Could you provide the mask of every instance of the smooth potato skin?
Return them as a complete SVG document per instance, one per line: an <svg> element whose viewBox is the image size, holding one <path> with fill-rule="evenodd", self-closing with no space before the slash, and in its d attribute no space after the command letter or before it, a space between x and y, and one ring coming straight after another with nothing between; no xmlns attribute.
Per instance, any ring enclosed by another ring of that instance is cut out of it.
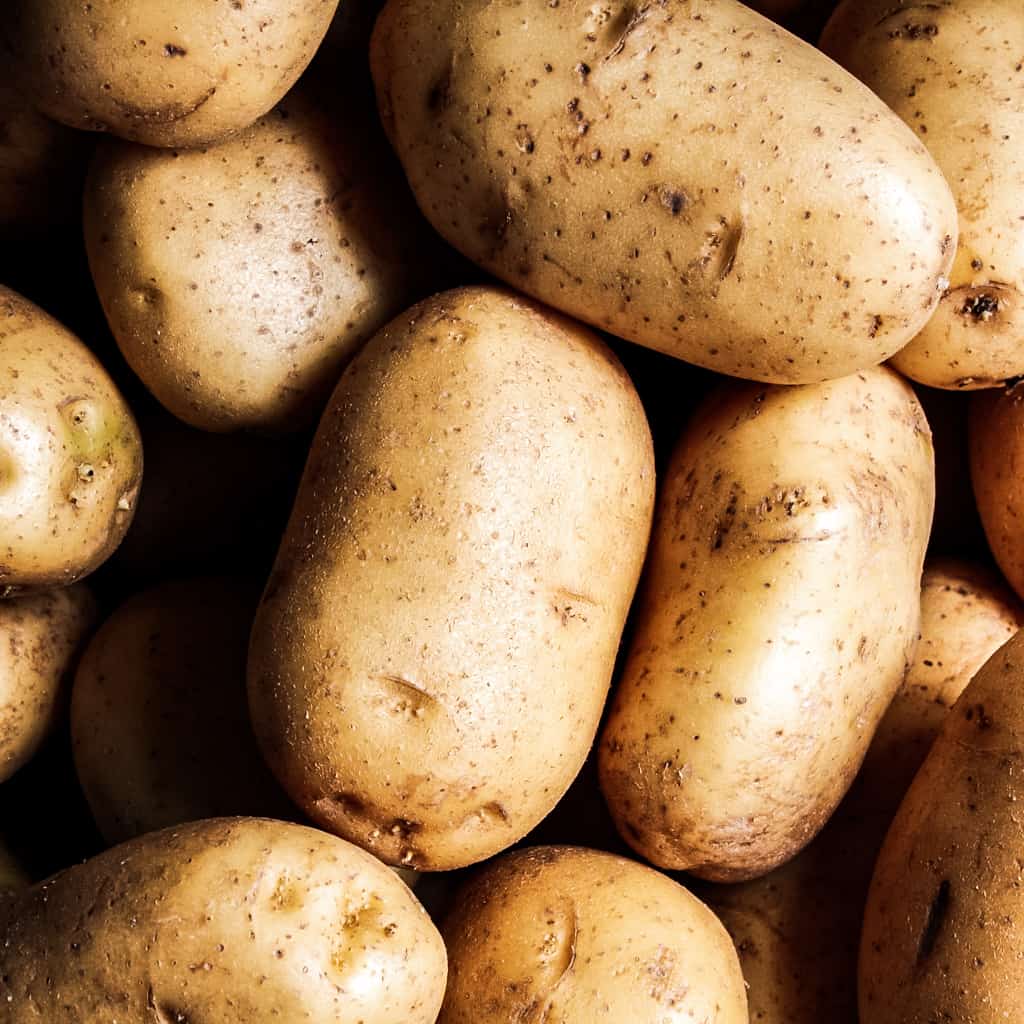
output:
<svg viewBox="0 0 1024 1024"><path fill-rule="evenodd" d="M12 903L2 928L0 970L5 979L6 1023L90 1024L107 1020L233 1024L237 1021L390 1024L433 1024L442 999L447 971L440 936L407 888L392 872L359 849L316 830L266 819L213 819L151 834L114 848L33 888Z"/></svg>
<svg viewBox="0 0 1024 1024"><path fill-rule="evenodd" d="M291 88L312 59L329 26L338 0L245 0L241 3L188 0L171 5L159 0L134 0L127 12L120 0L13 0L6 8L0 39L21 86L52 119L80 129L107 132L151 146L178 148L214 143L246 127L270 110Z"/></svg>
<svg viewBox="0 0 1024 1024"><path fill-rule="evenodd" d="M700 901L667 877L627 859L587 849L568 847L537 847L509 854L488 866L456 895L454 909L441 928L450 956L450 981L438 1024L506 1024L511 1021L557 1020L563 1024L590 1024L601 1021L637 1024L691 1024L700 1020L717 1024L748 1024L746 996L734 948L718 920Z"/></svg>
<svg viewBox="0 0 1024 1024"><path fill-rule="evenodd" d="M434 870L463 866L499 852L521 837L550 811L579 771L596 731L626 616L643 561L653 503L654 471L651 439L642 406L628 376L606 346L581 326L500 288L467 288L441 294L416 306L378 334L347 369L320 424L286 533L253 628L249 665L250 709L264 755L289 794L316 822L366 847L389 863Z"/></svg>
<svg viewBox="0 0 1024 1024"><path fill-rule="evenodd" d="M868 85L919 134L951 185L959 213L959 246L947 289L936 312L919 334L892 362L903 374L932 387L963 389L992 388L1024 372L1024 350L1019 342L1024 328L1024 223L1020 216L1018 197L1024 187L1024 161L1019 148L1024 129L1024 77L1019 69L1024 46L1024 7L1016 0L946 0L924 4L914 0L846 0L837 10L821 38L822 49Z"/></svg>
<svg viewBox="0 0 1024 1024"><path fill-rule="evenodd" d="M478 4L459 0L390 0L376 23L371 59L382 117L419 203L434 227L465 255L520 290L614 334L722 373L777 383L803 383L835 378L883 361L912 339L935 308L956 247L956 213L948 187L922 145L863 85L811 48L733 0L675 0L597 5L581 0Z"/></svg>
<svg viewBox="0 0 1024 1024"><path fill-rule="evenodd" d="M914 394L897 375L882 367L831 382L794 389L744 384L725 386L706 402L674 451L662 488L632 644L598 750L601 784L622 836L654 864L721 881L756 877L792 857L819 831L852 781L879 719L903 677L917 639L920 578L935 496L931 434Z"/></svg>
<svg viewBox="0 0 1024 1024"><path fill-rule="evenodd" d="M103 562L117 546L131 522L142 473L142 453L138 431L130 410L99 362L76 337L32 303L0 285L0 596L31 588L68 585L86 575Z"/></svg>

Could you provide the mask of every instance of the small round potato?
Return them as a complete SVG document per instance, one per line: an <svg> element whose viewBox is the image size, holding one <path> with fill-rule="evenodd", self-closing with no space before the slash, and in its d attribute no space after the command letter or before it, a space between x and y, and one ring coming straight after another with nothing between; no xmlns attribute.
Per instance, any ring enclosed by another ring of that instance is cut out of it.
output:
<svg viewBox="0 0 1024 1024"><path fill-rule="evenodd" d="M406 886L379 861L342 840L308 828L274 821L242 818L211 820L148 834L65 871L13 899L7 907L0 951L4 1024L89 1024L118 1021L127 1024L278 1024L434 1024L447 978L445 950L436 929Z"/></svg>
<svg viewBox="0 0 1024 1024"><path fill-rule="evenodd" d="M339 0L134 0L126 5L120 0L12 0L5 9L0 36L22 87L49 117L76 128L108 132L152 146L189 147L217 141L252 124L284 96L312 59L329 26Z"/></svg>
<svg viewBox="0 0 1024 1024"><path fill-rule="evenodd" d="M719 920L700 901L668 877L625 858L575 847L538 847L506 855L482 871L458 895L442 930L450 957L450 981L438 1024L508 1024L513 1021L557 1021L561 1024L695 1024L748 1024L746 997L735 950Z"/></svg>

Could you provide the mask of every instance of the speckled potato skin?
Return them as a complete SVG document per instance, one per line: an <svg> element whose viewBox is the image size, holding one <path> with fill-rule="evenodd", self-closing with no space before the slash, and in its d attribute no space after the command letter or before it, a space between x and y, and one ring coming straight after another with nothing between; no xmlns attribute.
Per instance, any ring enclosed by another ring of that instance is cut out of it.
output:
<svg viewBox="0 0 1024 1024"><path fill-rule="evenodd" d="M733 0L654 0L642 3L528 0L500 4L390 0L374 28L372 64L383 121L421 207L436 229L462 253L520 290L611 333L722 373L777 383L806 383L839 377L887 359L918 332L935 307L956 246L956 213L949 189L921 143L869 90L812 48Z"/></svg>
<svg viewBox="0 0 1024 1024"><path fill-rule="evenodd" d="M641 570L653 506L654 468L649 426L632 383L609 349L588 330L508 291L469 287L433 297L395 320L372 340L345 372L319 427L287 530L254 625L249 660L250 709L264 755L289 794L317 823L364 846L389 863L435 871L464 866L497 853L523 836L550 811L580 770L597 729L627 612Z"/></svg>
<svg viewBox="0 0 1024 1024"><path fill-rule="evenodd" d="M301 429L315 422L349 357L384 323L417 298L429 251L421 218L398 175L350 117L340 122L309 93L296 92L250 129L222 145L181 153L113 141L101 146L90 172L85 201L85 231L91 271L110 326L127 361L167 410L197 428L212 431L248 429L279 433Z"/></svg>
<svg viewBox="0 0 1024 1024"><path fill-rule="evenodd" d="M0 285L0 597L27 589L71 584L99 566L117 546L131 522L142 473L142 451L138 431L129 408L102 366L78 338L32 303Z"/></svg>
<svg viewBox="0 0 1024 1024"><path fill-rule="evenodd" d="M846 0L835 12L821 39L822 49L868 85L919 134L947 178L956 200L959 216L959 245L948 285L935 314L911 343L894 358L894 365L908 377L934 387L954 389L989 388L1024 373L1024 350L1019 342L1024 328L1024 226L1016 200L1024 186L1024 163L1019 146L1024 133L1024 76L1020 67L1024 47L1024 7L1016 0L943 0L925 4L912 0Z"/></svg>
<svg viewBox="0 0 1024 1024"><path fill-rule="evenodd" d="M746 997L735 949L715 915L684 888L656 871L621 857L576 847L538 847L506 855L483 870L455 896L454 909L441 928L450 957L450 981L438 1024L507 1024L511 1021L558 1021L562 1024L593 1024L600 1021L636 1024L748 1024Z"/></svg>
<svg viewBox="0 0 1024 1024"><path fill-rule="evenodd" d="M859 1005L862 1024L929 1024L938 1021L979 1024L1023 1018L1024 992L1020 986L1019 960L1024 937L1019 909L1021 858L1024 830L1017 806L1023 798L1021 763L1024 757L1024 731L1020 695L1024 680L1024 637L1019 632L984 665L957 701L908 792L887 835L874 872L864 920L859 967Z"/></svg>
<svg viewBox="0 0 1024 1024"><path fill-rule="evenodd" d="M931 433L911 388L889 369L875 368L833 382L790 389L733 383L707 400L676 448L663 482L633 641L598 750L601 784L620 832L632 847L660 867L684 870L718 881L735 881L764 874L796 854L822 827L855 776L875 727L904 675L917 639L921 571L935 499Z"/></svg>
<svg viewBox="0 0 1024 1024"><path fill-rule="evenodd" d="M323 1024L433 1024L443 996L447 962L439 934L406 886L388 869L351 844L312 829L263 819L213 819L145 835L53 877L14 901L0 931L0 971L5 979L4 1021L8 1024L90 1024L102 1020L235 1024L239 1021Z"/></svg>
<svg viewBox="0 0 1024 1024"><path fill-rule="evenodd" d="M337 7L337 0L221 0L184 0L170 5L162 0L135 0L127 9L121 0L11 0L0 28L0 47L20 85L52 119L80 129L106 132L150 146L179 148L213 143L245 128L269 111L292 87L315 54Z"/></svg>
<svg viewBox="0 0 1024 1024"><path fill-rule="evenodd" d="M71 706L72 743L77 774L101 833L110 844L183 822L226 815L256 814L274 817L289 817L289 806L259 755L248 718L245 676L248 637L259 594L250 584L224 578L180 580L158 586L133 597L114 612L91 641L76 671Z"/></svg>

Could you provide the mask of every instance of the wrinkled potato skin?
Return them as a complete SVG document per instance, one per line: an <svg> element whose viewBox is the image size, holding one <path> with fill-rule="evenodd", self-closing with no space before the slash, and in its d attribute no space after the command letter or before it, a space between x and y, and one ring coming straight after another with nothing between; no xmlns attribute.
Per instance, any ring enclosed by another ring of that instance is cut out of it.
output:
<svg viewBox="0 0 1024 1024"><path fill-rule="evenodd" d="M128 362L159 401L173 414L196 428L211 431L249 429L277 433L299 430L315 421L348 358L384 323L422 294L423 262L430 262L426 229L401 180L354 117L336 120L310 92L296 92L250 129L221 145L179 154L113 140L101 146L91 170L85 200L85 234L93 277L110 326Z"/></svg>
<svg viewBox="0 0 1024 1024"><path fill-rule="evenodd" d="M986 663L961 695L910 788L887 835L874 872L864 920L859 963L859 1005L862 1024L914 1024L937 1021L977 1024L1024 1018L1024 990L1020 987L1019 958L1024 937L1019 910L1021 861L1024 825L1016 808L1024 797L1021 764L1024 759L1024 725L1020 697L1024 679L1024 637L1019 632Z"/></svg>
<svg viewBox="0 0 1024 1024"><path fill-rule="evenodd" d="M77 773L101 833L111 845L149 831L210 817L246 814L288 817L290 808L258 753L248 717L245 678L248 637L259 594L250 584L227 579L197 579L165 584L135 596L114 612L90 643L77 669L72 696L72 742Z"/></svg>
<svg viewBox="0 0 1024 1024"><path fill-rule="evenodd" d="M142 473L142 453L138 431L130 410L99 362L76 337L32 303L0 285L0 595L16 593L24 589L68 585L91 572L113 552L130 524Z"/></svg>
<svg viewBox="0 0 1024 1024"><path fill-rule="evenodd" d="M371 61L384 123L426 217L454 247L516 288L614 334L722 373L777 383L803 383L835 378L883 361L912 339L934 309L956 248L956 214L950 191L922 144L865 87L813 49L733 0L657 0L596 6L582 0L473 4L461 1L390 0L375 27Z"/></svg>
<svg viewBox="0 0 1024 1024"><path fill-rule="evenodd" d="M511 1021L558 1021L567 1024L628 1021L632 1024L691 1024L700 1020L720 1024L748 1024L746 998L736 953L724 929L707 907L672 880L631 860L575 847L538 847L507 855L486 868L455 896L455 907L442 928L450 959L450 982L438 1024L507 1024Z"/></svg>
<svg viewBox="0 0 1024 1024"><path fill-rule="evenodd" d="M1024 231L1018 198L1024 186L1024 161L1019 146L1024 133L1024 76L1020 69L1024 45L1024 9L1018 0L949 0L924 4L911 0L846 0L837 10L821 38L822 48L870 87L920 135L950 183L959 213L959 245L949 284L937 310L920 334L892 360L905 375L933 387L956 389L989 388L1024 373Z"/></svg>
<svg viewBox="0 0 1024 1024"><path fill-rule="evenodd" d="M733 383L707 400L674 452L663 483L634 638L599 747L601 784L620 831L633 848L660 867L686 870L720 882L762 875L796 854L819 831L851 783L885 707L902 679L917 639L922 563L933 511L934 473L930 432L914 393L897 375L880 367L833 382L793 389Z"/></svg>
<svg viewBox="0 0 1024 1024"><path fill-rule="evenodd" d="M0 965L9 999L5 1007L5 1024L90 1024L102 1020L235 1024L240 1021L361 1021L365 1024L433 1024L443 996L447 963L440 936L407 888L392 872L356 847L312 829L266 819L213 819L151 834L114 848L31 889L10 906L0 942Z"/></svg>
<svg viewBox="0 0 1024 1024"><path fill-rule="evenodd" d="M8 6L0 32L0 42L24 91L54 120L85 130L106 132L154 147L192 147L218 141L250 125L272 108L292 87L313 57L328 28L338 0L246 0L242 3L187 0L169 5L162 0L134 0L127 15L122 0L14 0Z"/></svg>
<svg viewBox="0 0 1024 1024"><path fill-rule="evenodd" d="M653 505L654 469L651 437L639 398L620 363L590 331L518 296L495 288L465 288L435 296L397 319L371 341L345 372L320 424L286 533L253 628L249 665L250 709L264 755L289 794L317 823L364 846L389 863L437 871L462 866L490 857L522 837L550 811L579 771L596 732L626 616L643 561Z"/></svg>

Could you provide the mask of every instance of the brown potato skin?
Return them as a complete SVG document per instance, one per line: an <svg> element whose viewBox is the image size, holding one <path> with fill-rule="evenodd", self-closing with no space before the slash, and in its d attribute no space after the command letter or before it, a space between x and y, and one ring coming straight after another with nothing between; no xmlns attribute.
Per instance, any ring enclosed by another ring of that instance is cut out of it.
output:
<svg viewBox="0 0 1024 1024"><path fill-rule="evenodd" d="M439 934L405 885L378 861L342 840L304 827L259 818L213 819L148 834L58 874L11 902L1 931L0 966L9 998L4 1013L5 1024L45 1021L55 1024L86 1024L106 1020L234 1024L239 1021L362 1021L366 1024L433 1024L443 996L447 964Z"/></svg>
<svg viewBox="0 0 1024 1024"><path fill-rule="evenodd" d="M641 569L653 509L654 469L650 430L632 382L605 344L585 328L501 288L463 288L433 297L399 317L373 339L344 373L318 430L285 536L254 625L249 660L250 709L264 756L288 793L315 821L371 850L389 863L434 871L464 866L497 853L523 836L549 812L580 770L597 729L625 619Z"/></svg>
<svg viewBox="0 0 1024 1024"><path fill-rule="evenodd" d="M527 294L611 333L722 373L776 383L804 383L836 378L885 360L916 335L934 309L956 248L956 212L948 187L923 145L870 91L815 50L733 0L679 0L594 6L587 0L531 0L524 4L471 4L461 0L389 0L374 29L371 60L383 121L422 210L440 234L472 260Z"/></svg>
<svg viewBox="0 0 1024 1024"><path fill-rule="evenodd" d="M791 388L732 383L705 401L674 452L663 482L631 648L600 740L599 761L602 787L621 835L652 863L718 881L736 881L764 874L794 856L820 830L851 783L885 708L902 679L917 640L921 571L935 499L931 433L911 388L890 369L874 368L830 383Z"/></svg>
<svg viewBox="0 0 1024 1024"><path fill-rule="evenodd" d="M847 0L838 7L821 38L821 48L868 85L919 134L951 185L959 213L959 245L949 284L937 310L920 334L892 359L903 374L929 386L952 389L990 388L1024 373L1024 230L1017 198L1024 187L1024 166L1018 142L1024 133L1024 77L1019 70L1024 44L1024 7L1016 0L946 0L926 4L913 0Z"/></svg>
<svg viewBox="0 0 1024 1024"><path fill-rule="evenodd" d="M142 473L142 451L137 427L128 406L99 362L78 338L28 300L0 285L0 597L31 588L69 585L98 567L117 546L131 522Z"/></svg>
<svg viewBox="0 0 1024 1024"><path fill-rule="evenodd" d="M637 1024L689 1024L701 1020L718 1024L748 1024L746 998L735 950L716 916L684 888L658 872L624 858L575 846L535 847L508 854L484 868L455 895L454 909L441 927L450 958L449 986L438 1024L506 1024L511 1021L557 1021L567 1024L590 1024L601 1021Z"/></svg>
<svg viewBox="0 0 1024 1024"><path fill-rule="evenodd" d="M7 6L0 41L20 85L50 118L79 129L108 132L148 146L177 148L213 143L245 128L269 111L292 87L315 54L337 7L337 0L246 0L242 3L212 3L196 0L168 4L160 0L134 0L127 14L121 0L94 0L86 5L73 0L14 0Z"/></svg>

